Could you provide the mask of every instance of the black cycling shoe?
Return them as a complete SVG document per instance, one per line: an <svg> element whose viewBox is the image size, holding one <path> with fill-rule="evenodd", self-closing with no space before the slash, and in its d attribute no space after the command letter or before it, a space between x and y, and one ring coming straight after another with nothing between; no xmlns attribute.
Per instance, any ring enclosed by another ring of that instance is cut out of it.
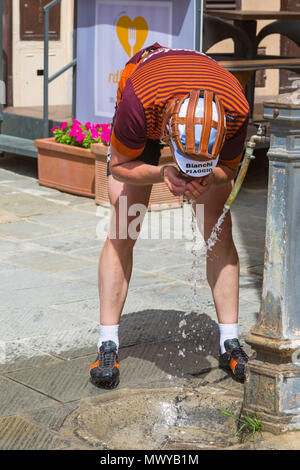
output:
<svg viewBox="0 0 300 470"><path fill-rule="evenodd" d="M241 347L238 338L225 340L224 345L226 351L224 354L220 354L219 359L219 364L221 368L232 370L231 371L234 377L242 381L246 380L245 379L245 367L249 359L249 358L245 352Z"/></svg>
<svg viewBox="0 0 300 470"><path fill-rule="evenodd" d="M91 382L95 385L99 387L108 388L115 388L119 383L120 369L116 344L112 341L104 341L99 349L99 353L96 362L90 366L90 374Z"/></svg>

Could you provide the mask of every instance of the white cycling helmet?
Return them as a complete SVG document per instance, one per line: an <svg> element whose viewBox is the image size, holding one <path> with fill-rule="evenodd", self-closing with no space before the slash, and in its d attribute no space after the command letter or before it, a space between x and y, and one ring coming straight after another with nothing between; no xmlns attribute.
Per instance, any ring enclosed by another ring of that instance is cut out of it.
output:
<svg viewBox="0 0 300 470"><path fill-rule="evenodd" d="M163 131L162 140L169 143L172 150L173 157L179 168L185 175L193 177L200 177L208 175L215 167L218 162L220 152L225 139L226 127L225 112L222 104L217 95L210 91L194 90L190 93L174 100L168 105L163 118Z"/></svg>

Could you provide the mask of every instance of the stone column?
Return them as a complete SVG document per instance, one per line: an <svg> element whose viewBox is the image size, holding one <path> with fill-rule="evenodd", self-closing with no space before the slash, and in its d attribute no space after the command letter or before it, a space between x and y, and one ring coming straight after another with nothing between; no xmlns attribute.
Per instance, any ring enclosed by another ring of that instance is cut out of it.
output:
<svg viewBox="0 0 300 470"><path fill-rule="evenodd" d="M256 352L256 359L249 362L246 381L243 412L259 416L264 429L276 433L300 429L300 89L296 93L280 95L277 101L264 104L264 117L270 121L271 142L268 154L269 162L268 202L267 213L263 288L260 313L256 324L250 331L246 340Z"/></svg>

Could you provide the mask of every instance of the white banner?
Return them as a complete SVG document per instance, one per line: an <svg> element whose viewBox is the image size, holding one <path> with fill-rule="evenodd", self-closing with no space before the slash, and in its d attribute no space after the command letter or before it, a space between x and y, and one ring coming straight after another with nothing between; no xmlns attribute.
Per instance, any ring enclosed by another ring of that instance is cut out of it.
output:
<svg viewBox="0 0 300 470"><path fill-rule="evenodd" d="M95 115L111 118L113 115L116 98L117 86L123 69L127 61L136 53L143 48L157 42L166 47L172 47L172 1L139 1L129 0L125 2L120 0L97 0L96 4L95 51Z"/></svg>

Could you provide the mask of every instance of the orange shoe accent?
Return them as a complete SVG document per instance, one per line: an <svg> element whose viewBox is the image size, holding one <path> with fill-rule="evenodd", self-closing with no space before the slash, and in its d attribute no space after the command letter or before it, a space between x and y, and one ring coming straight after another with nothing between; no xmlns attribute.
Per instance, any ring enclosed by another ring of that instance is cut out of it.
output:
<svg viewBox="0 0 300 470"><path fill-rule="evenodd" d="M98 367L99 363L99 361L98 359L95 363L90 366L89 370L93 369L94 367Z"/></svg>
<svg viewBox="0 0 300 470"><path fill-rule="evenodd" d="M234 373L235 367L237 363L237 361L235 359L231 358L230 363L230 367L233 373Z"/></svg>
<svg viewBox="0 0 300 470"><path fill-rule="evenodd" d="M114 366L117 367L118 370L120 370L120 368L119 364L115 361Z"/></svg>

